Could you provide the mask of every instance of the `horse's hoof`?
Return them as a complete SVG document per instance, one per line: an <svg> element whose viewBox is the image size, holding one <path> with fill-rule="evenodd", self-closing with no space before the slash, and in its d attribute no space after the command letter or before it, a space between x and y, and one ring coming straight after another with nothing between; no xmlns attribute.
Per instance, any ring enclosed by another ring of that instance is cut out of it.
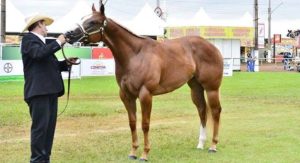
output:
<svg viewBox="0 0 300 163"><path fill-rule="evenodd" d="M208 153L216 153L217 151L217 149L213 148L209 148Z"/></svg>
<svg viewBox="0 0 300 163"><path fill-rule="evenodd" d="M132 160L136 160L137 158L137 156L131 155L129 155L128 158Z"/></svg>
<svg viewBox="0 0 300 163"><path fill-rule="evenodd" d="M201 143L200 142L197 146L197 149L203 150L204 149L204 145Z"/></svg>
<svg viewBox="0 0 300 163"><path fill-rule="evenodd" d="M143 162L147 162L149 160L142 158L140 158L139 161Z"/></svg>

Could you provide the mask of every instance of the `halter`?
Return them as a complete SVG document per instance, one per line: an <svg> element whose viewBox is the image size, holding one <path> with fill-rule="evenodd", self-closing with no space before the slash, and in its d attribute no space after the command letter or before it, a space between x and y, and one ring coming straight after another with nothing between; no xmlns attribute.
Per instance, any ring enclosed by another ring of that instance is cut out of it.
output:
<svg viewBox="0 0 300 163"><path fill-rule="evenodd" d="M102 26L100 26L100 28L90 32L87 32L82 25L77 23L77 25L79 28L82 34L82 38L81 36L78 40L79 42L82 41L87 42L89 37L89 36L94 34L99 33L101 34L101 38L103 37L104 33L104 29L107 25L107 20L105 19L102 24Z"/></svg>

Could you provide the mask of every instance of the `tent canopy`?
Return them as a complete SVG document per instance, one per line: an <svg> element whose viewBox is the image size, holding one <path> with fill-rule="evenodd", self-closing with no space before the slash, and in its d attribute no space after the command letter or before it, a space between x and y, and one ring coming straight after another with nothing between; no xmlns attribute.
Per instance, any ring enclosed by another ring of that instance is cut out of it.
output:
<svg viewBox="0 0 300 163"><path fill-rule="evenodd" d="M153 10L147 2L142 9L140 11L132 20L125 24L132 32L138 35L158 36L162 36L164 34L164 30L165 22L161 19L154 13L154 8Z"/></svg>
<svg viewBox="0 0 300 163"><path fill-rule="evenodd" d="M9 0L7 1L6 2L6 32L15 32L19 33L22 32L22 31L25 26L25 16L14 6L10 0Z"/></svg>
<svg viewBox="0 0 300 163"><path fill-rule="evenodd" d="M79 0L75 6L71 9L71 11L61 18L54 22L51 26L48 27L49 33L63 33L68 30L72 29L75 25L76 23L80 23L82 18L92 13L92 10L90 6L83 0Z"/></svg>
<svg viewBox="0 0 300 163"><path fill-rule="evenodd" d="M193 18L189 20L189 24L192 26L200 26L211 25L213 20L207 15L206 11L202 8L200 8L196 13Z"/></svg>

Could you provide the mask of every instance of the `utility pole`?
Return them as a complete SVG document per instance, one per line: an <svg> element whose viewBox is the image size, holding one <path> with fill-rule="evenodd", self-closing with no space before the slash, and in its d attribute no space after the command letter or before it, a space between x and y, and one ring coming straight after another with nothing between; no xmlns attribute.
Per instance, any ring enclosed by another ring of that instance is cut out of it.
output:
<svg viewBox="0 0 300 163"><path fill-rule="evenodd" d="M6 0L1 0L1 6L0 21L1 25L0 26L0 43L4 43L5 41L5 34L6 28L5 30L6 22L6 15L5 17L6 13L5 9L6 7L5 8L6 4Z"/></svg>
<svg viewBox="0 0 300 163"><path fill-rule="evenodd" d="M271 57L271 40L272 42L271 37L271 13L272 15L271 10L271 0L269 0L268 15L268 48L267 46L268 51L268 55L267 59L268 57L268 62L272 62L271 61L270 59L276 57L274 56Z"/></svg>
<svg viewBox="0 0 300 163"><path fill-rule="evenodd" d="M254 56L251 56L256 58L255 65L255 69L257 64L257 68L256 71L258 71L259 58L258 45L258 0L254 0L255 20L255 34L254 45L255 43L254 47L255 45L254 50Z"/></svg>
<svg viewBox="0 0 300 163"><path fill-rule="evenodd" d="M255 6L254 4L255 10L255 40L254 41L255 45L254 50L258 50L258 0L255 0Z"/></svg>

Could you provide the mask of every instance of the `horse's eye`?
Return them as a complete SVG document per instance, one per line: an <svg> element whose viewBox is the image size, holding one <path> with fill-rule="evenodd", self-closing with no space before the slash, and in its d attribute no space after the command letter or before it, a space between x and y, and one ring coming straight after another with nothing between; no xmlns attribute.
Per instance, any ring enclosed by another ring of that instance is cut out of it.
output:
<svg viewBox="0 0 300 163"><path fill-rule="evenodd" d="M96 25L96 22L92 21L89 23L89 24L93 26L94 25Z"/></svg>

